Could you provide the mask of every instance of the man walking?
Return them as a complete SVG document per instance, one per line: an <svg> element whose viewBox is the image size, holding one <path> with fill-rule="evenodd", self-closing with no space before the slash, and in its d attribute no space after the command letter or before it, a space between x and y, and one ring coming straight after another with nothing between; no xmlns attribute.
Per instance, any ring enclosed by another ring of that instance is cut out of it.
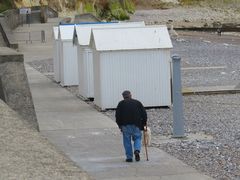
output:
<svg viewBox="0 0 240 180"><path fill-rule="evenodd" d="M140 161L141 142L142 136L141 130L144 130L144 126L146 126L147 118L147 114L145 110L145 109L140 101L133 99L130 91L126 90L122 94L124 100L120 101L117 107L115 116L116 118L116 122L118 126L122 132L123 136L123 143L125 150L126 158L126 162L132 162L133 160L133 156L132 139L133 141L134 153L136 161Z"/></svg>

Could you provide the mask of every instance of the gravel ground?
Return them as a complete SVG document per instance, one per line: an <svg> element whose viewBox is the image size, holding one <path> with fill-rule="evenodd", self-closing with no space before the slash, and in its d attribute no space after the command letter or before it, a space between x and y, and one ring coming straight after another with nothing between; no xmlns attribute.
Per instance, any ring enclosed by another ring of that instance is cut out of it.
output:
<svg viewBox="0 0 240 180"><path fill-rule="evenodd" d="M53 75L53 59L45 59L43 60L38 60L31 62L28 63L29 65L33 67L40 72L47 75L49 78L53 80L54 76Z"/></svg>
<svg viewBox="0 0 240 180"><path fill-rule="evenodd" d="M224 6L221 8L193 7L180 7L168 9L157 9L159 10L154 9L150 11L148 10L137 10L134 14L130 16L130 20L135 21L142 21L144 20L146 24L170 24L174 25L174 27L182 28L183 27L213 27L214 23L219 22L223 24L226 23L237 23L239 22L240 14L237 7L233 8L227 8Z"/></svg>
<svg viewBox="0 0 240 180"><path fill-rule="evenodd" d="M179 54L182 58L182 67L193 67L198 69L183 70L182 75L183 87L209 86L234 85L240 84L240 60L240 53L239 49L240 39L230 36L218 36L213 33L200 33L201 36L197 38L193 36L185 36L173 39L173 45L174 47L172 53L175 54ZM204 67L202 68L197 68L198 67Z"/></svg>
<svg viewBox="0 0 240 180"><path fill-rule="evenodd" d="M170 138L172 133L172 109L148 109L149 125L151 128L153 137L152 146L160 148L182 160L189 165L219 180L240 180L240 99L240 94L230 94L228 95L213 95L205 96L201 95L189 96L184 97L184 105L185 131L188 138L180 140L173 140ZM240 63L239 59L240 55L239 46L239 37L223 36L219 37L210 33L190 33L190 34L173 38L173 42L174 48L172 53L178 53L182 58L182 68L197 67L221 67L214 69L208 69L182 70L182 83L184 87L191 86L208 86L231 85L237 85L240 81ZM29 64L43 73L51 79L53 78L53 73L52 59L35 61ZM114 120L114 115L115 111L111 110L104 113ZM71 92L77 95L77 87L66 87ZM93 105L90 101L89 104Z"/></svg>
<svg viewBox="0 0 240 180"><path fill-rule="evenodd" d="M147 111L149 119L148 124L152 131L153 138L152 145L160 148L182 160L189 165L217 179L227 180L232 179L236 180L240 178L240 121L239 117L240 107L240 94L234 94L230 95L222 95L200 96L188 96L184 97L184 106L185 128L186 135L190 138L175 141L162 141L162 139L168 138L172 133L172 109L148 109ZM114 115L115 111L107 111L105 114L114 119ZM205 139L199 136L199 134L208 137ZM192 134L196 135L195 138L191 138Z"/></svg>

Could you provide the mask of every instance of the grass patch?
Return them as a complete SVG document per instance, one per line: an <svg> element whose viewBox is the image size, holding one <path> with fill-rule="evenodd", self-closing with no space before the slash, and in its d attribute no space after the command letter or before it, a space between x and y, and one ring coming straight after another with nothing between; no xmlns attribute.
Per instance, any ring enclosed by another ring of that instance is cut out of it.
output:
<svg viewBox="0 0 240 180"><path fill-rule="evenodd" d="M10 0L1 0L0 3L0 13L7 10L12 8L12 5Z"/></svg>
<svg viewBox="0 0 240 180"><path fill-rule="evenodd" d="M110 10L113 17L118 20L124 20L129 19L129 17L127 11L125 11L122 7L122 5L118 2L114 2L110 4Z"/></svg>
<svg viewBox="0 0 240 180"><path fill-rule="evenodd" d="M133 14L135 11L135 6L133 2L134 1L128 0L124 0L123 4L123 8L129 13Z"/></svg>
<svg viewBox="0 0 240 180"><path fill-rule="evenodd" d="M97 1L94 7L95 7L96 13L99 18L104 19L108 21L115 20L125 20L130 18L129 15L129 13L134 13L135 9L135 8L134 4L132 0L101 0Z"/></svg>
<svg viewBox="0 0 240 180"><path fill-rule="evenodd" d="M89 13L95 12L95 10L92 4L93 3L86 3L84 6L84 10L82 11Z"/></svg>

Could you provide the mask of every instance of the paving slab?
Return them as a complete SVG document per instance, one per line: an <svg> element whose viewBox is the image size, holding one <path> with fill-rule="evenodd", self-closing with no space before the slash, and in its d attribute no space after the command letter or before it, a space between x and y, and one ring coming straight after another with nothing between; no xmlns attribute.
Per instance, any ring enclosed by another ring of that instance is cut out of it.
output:
<svg viewBox="0 0 240 180"><path fill-rule="evenodd" d="M56 144L61 149L75 162L97 179L137 179L141 178L146 179L150 177L154 177L157 179L166 179L168 176L172 179L179 179L179 177L190 179L194 176L195 179L212 179L199 173L194 169L189 167L181 161L173 157L159 149L153 147L149 147L149 161L146 161L144 149L141 153L141 162L127 163L125 162L123 148L121 144L121 135L117 127L114 128L105 128L73 130L49 131L41 131L51 142Z"/></svg>
<svg viewBox="0 0 240 180"><path fill-rule="evenodd" d="M84 102L79 100L65 89L61 87L31 67L25 63L26 70L28 74L29 83L32 93L34 103L39 125L41 130L47 130L70 129L93 128L97 128L101 123L106 127L116 127L115 123L110 119L95 110L95 109Z"/></svg>

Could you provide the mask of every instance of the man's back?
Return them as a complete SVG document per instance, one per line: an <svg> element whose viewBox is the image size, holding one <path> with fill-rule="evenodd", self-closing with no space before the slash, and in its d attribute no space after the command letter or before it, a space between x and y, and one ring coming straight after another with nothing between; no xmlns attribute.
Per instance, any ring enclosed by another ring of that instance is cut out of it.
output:
<svg viewBox="0 0 240 180"><path fill-rule="evenodd" d="M116 121L118 125L123 126L121 125L126 125L133 124L137 126L141 129L142 129L146 122L147 117L146 112L142 104L142 103L137 100L130 98L129 99L125 99L120 102L119 103L117 107L116 114Z"/></svg>

